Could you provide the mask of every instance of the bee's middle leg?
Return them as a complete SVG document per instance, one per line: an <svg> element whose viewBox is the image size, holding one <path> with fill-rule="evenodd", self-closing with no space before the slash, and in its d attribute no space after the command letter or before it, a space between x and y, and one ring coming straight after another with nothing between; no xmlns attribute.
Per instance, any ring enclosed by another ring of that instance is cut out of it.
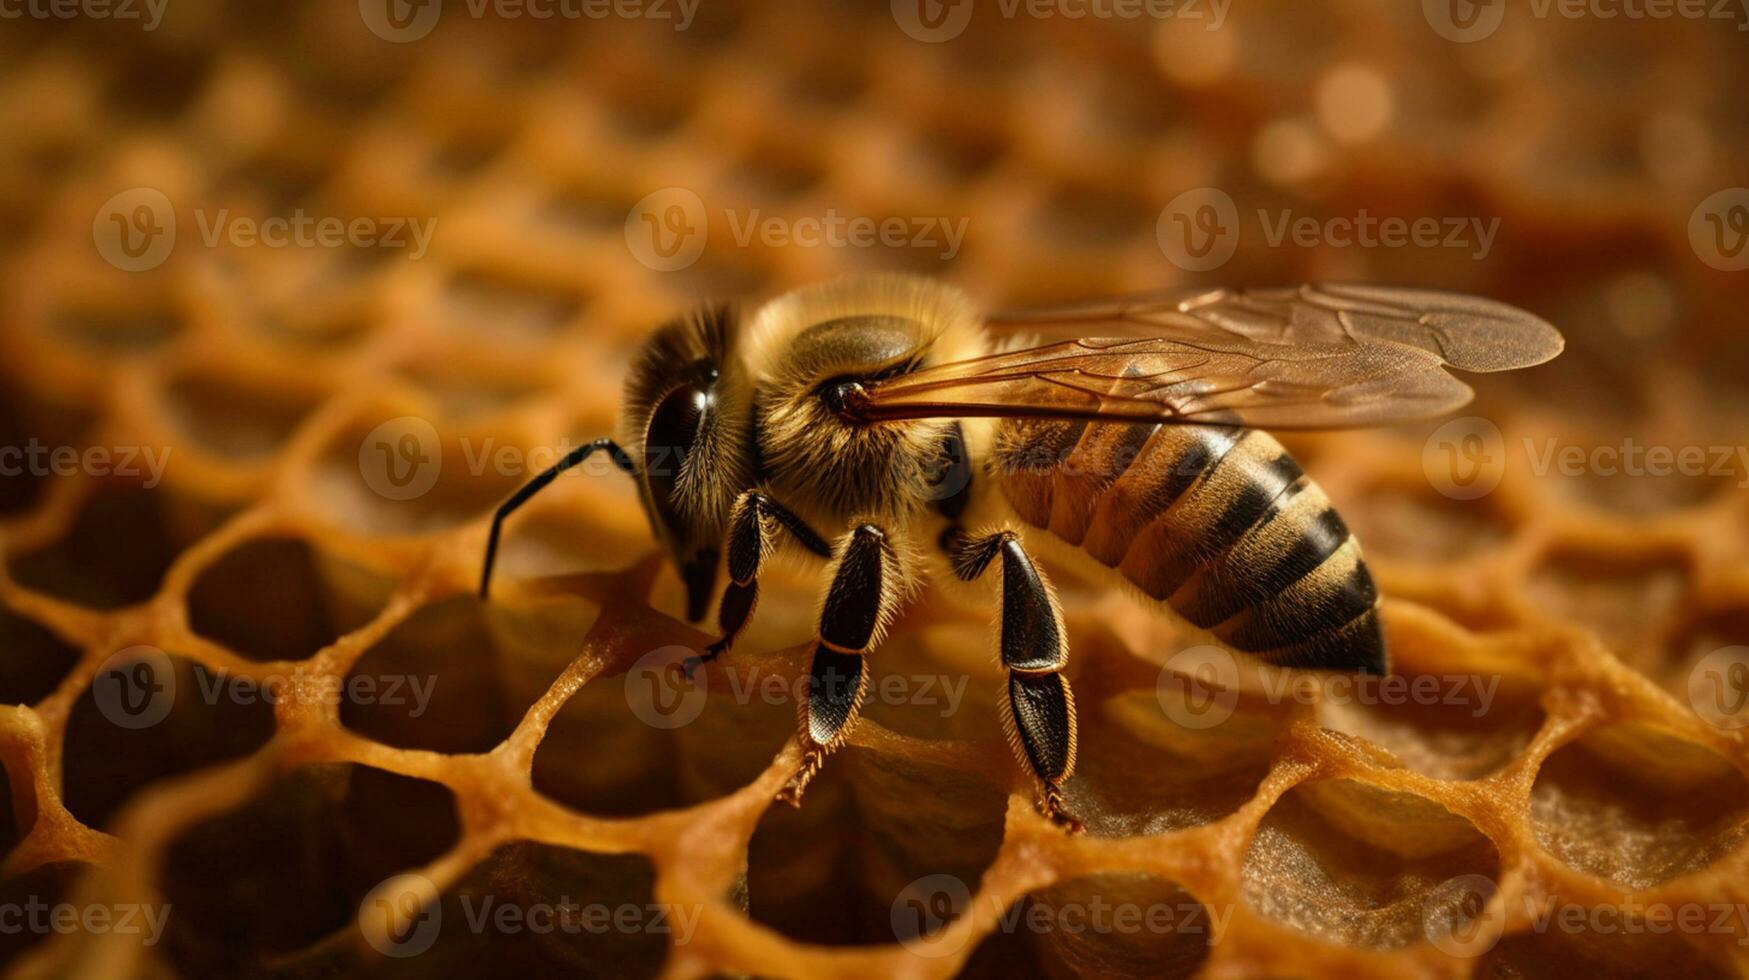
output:
<svg viewBox="0 0 1749 980"><path fill-rule="evenodd" d="M880 642L900 598L902 575L896 549L885 531L873 524L863 523L851 530L842 541L820 617L818 639L810 670L807 698L799 709L803 760L795 776L778 795L778 800L797 806L809 782L819 771L827 755L845 741L857 720L868 684L864 655Z"/></svg>
<svg viewBox="0 0 1749 980"><path fill-rule="evenodd" d="M1076 755L1076 721L1072 690L1060 672L1067 662L1068 648L1061 612L1042 570L1037 567L1013 532L1005 530L977 538L962 537L951 557L956 575L966 582L977 580L998 556L1002 561L1000 655L1008 674L1004 704L1004 724L1016 754L1029 768L1039 783L1039 809L1049 820L1073 833L1082 830L1082 823L1064 809L1061 786L1073 773Z"/></svg>

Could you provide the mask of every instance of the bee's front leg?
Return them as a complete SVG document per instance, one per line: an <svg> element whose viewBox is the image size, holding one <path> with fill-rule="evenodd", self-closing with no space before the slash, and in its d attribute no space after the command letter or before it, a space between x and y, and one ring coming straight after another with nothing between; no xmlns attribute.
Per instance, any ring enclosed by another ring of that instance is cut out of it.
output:
<svg viewBox="0 0 1749 980"><path fill-rule="evenodd" d="M800 710L803 761L795 776L776 798L795 807L812 778L819 772L826 755L844 742L856 722L868 684L864 655L879 643L900 599L902 574L894 544L880 527L864 522L850 531L842 543L820 617L819 638L811 665L807 698Z"/></svg>
<svg viewBox="0 0 1749 980"><path fill-rule="evenodd" d="M1083 829L1082 823L1063 808L1061 785L1073 774L1076 755L1076 721L1072 690L1060 672L1067 662L1068 648L1061 612L1042 570L1038 569L1014 532L1005 530L977 538L965 537L958 541L952 558L956 576L968 582L979 578L997 556L1002 559L1000 656L1008 672L1003 721L1012 746L1039 783L1039 809L1049 820L1073 833Z"/></svg>
<svg viewBox="0 0 1749 980"><path fill-rule="evenodd" d="M766 559L776 546L779 530L787 532L804 547L823 558L831 558L830 548L818 533L786 508L759 490L747 490L739 496L730 513L727 538L727 563L730 582L719 605L718 622L722 635L699 656L687 658L683 666L689 677L696 668L726 652L743 630L757 603L759 573Z"/></svg>

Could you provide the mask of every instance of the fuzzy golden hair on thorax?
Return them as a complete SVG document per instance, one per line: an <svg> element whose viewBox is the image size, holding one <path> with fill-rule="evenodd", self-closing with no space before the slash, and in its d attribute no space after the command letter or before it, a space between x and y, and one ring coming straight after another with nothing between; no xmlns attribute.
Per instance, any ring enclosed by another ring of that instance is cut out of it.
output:
<svg viewBox="0 0 1749 980"><path fill-rule="evenodd" d="M792 292L766 303L749 322L742 356L755 382L760 453L773 491L792 506L838 522L855 513L877 514L890 521L906 519L928 495L928 470L951 421L929 420L854 424L832 411L818 395L822 384L836 378L876 378L982 354L984 343L977 310L959 289L931 280L895 274L843 278Z"/></svg>

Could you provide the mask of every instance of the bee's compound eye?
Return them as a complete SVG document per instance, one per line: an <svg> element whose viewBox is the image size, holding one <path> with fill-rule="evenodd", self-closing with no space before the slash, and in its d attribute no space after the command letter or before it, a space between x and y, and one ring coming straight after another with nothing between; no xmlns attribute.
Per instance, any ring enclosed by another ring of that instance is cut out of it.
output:
<svg viewBox="0 0 1749 980"><path fill-rule="evenodd" d="M674 388L661 399L651 414L645 436L643 468L653 503L662 519L672 527L680 526L673 508L673 493L686 457L690 454L706 413L711 408L713 396L710 391L697 385L688 384Z"/></svg>

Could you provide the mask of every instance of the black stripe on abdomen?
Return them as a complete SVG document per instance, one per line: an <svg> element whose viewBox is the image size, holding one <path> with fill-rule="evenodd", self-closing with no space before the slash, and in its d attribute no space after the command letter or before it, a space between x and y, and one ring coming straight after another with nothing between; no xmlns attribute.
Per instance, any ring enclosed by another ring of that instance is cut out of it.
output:
<svg viewBox="0 0 1749 980"><path fill-rule="evenodd" d="M1277 499L1267 516L1249 529L1239 541L1205 564L1170 597L1171 605L1195 625L1208 629L1259 603L1266 601L1314 570L1349 539L1350 531L1316 485L1304 478Z"/></svg>
<svg viewBox="0 0 1749 980"><path fill-rule="evenodd" d="M1192 485L1135 537L1119 565L1123 574L1154 599L1168 599L1204 564L1215 559L1270 512L1277 499L1304 474L1273 438L1256 431L1246 431L1220 459L1209 465Z"/></svg>
<svg viewBox="0 0 1749 980"><path fill-rule="evenodd" d="M1001 439L1009 463L1059 461L1064 469L1053 477L1045 465L1011 466L999 480L1020 518L1081 547L1105 565L1114 567L1146 594L1169 603L1178 614L1236 648L1281 665L1382 672L1385 660L1376 612L1377 593L1351 533L1322 492L1268 433L1225 426L1096 423L1074 427L1060 423L1010 422Z"/></svg>

